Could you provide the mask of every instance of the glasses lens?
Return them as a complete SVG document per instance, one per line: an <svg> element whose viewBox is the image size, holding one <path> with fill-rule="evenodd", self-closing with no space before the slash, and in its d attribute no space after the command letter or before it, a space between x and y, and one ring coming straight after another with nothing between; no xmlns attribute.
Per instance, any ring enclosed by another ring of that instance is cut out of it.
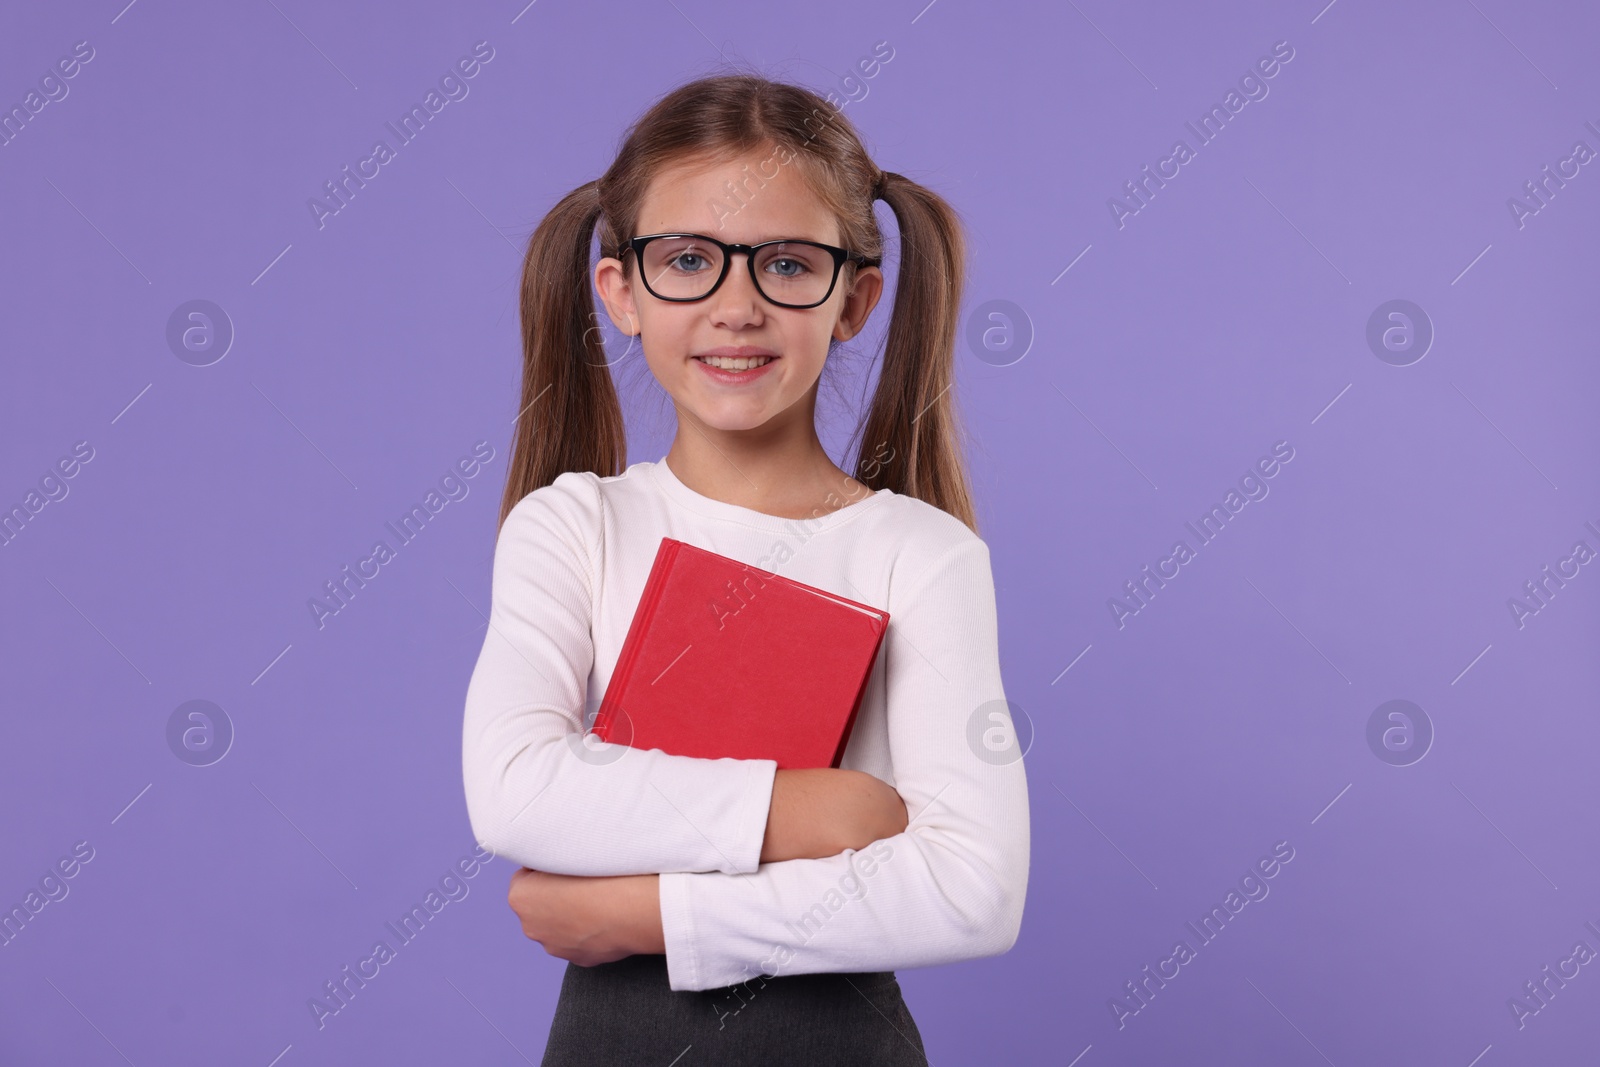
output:
<svg viewBox="0 0 1600 1067"><path fill-rule="evenodd" d="M796 305L810 305L823 300L833 279L834 263L832 255L823 249L809 245L792 243L780 243L760 249L756 257L755 270L760 289L768 298L780 303Z"/></svg>
<svg viewBox="0 0 1600 1067"><path fill-rule="evenodd" d="M723 256L719 247L694 237L668 237L650 241L644 248L643 267L648 288L665 299L696 299L708 294L723 270Z"/></svg>

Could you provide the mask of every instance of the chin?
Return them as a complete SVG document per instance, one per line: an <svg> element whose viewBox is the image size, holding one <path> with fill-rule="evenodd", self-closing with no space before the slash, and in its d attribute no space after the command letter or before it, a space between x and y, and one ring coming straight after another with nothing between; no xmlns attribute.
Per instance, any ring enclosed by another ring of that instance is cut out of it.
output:
<svg viewBox="0 0 1600 1067"><path fill-rule="evenodd" d="M707 427L726 432L742 431L756 429L768 422L770 417L764 410L739 409L733 410L723 407L699 408L694 409L701 423Z"/></svg>

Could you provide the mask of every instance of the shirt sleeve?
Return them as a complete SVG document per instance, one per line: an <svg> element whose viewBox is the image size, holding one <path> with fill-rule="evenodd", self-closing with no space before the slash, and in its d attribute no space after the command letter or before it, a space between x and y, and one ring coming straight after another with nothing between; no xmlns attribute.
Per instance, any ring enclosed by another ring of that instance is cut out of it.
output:
<svg viewBox="0 0 1600 1067"><path fill-rule="evenodd" d="M565 473L519 502L502 525L495 550L488 629L466 694L462 755L466 802L473 833L482 846L521 865L553 873L590 876L676 872L722 872L730 875L757 870L777 763L771 760L703 759L584 740L587 684L594 657L590 618L604 528L600 488L583 474Z"/></svg>
<svg viewBox="0 0 1600 1067"><path fill-rule="evenodd" d="M753 873L662 873L659 894L671 989L704 991L765 975L886 970L939 964L1004 953L1019 934L1030 857L1028 799L1021 754L1004 697L998 659L996 606L988 547L974 536L948 550L891 618L887 657L887 723L894 779L910 815L906 832L833 857L768 863Z"/></svg>

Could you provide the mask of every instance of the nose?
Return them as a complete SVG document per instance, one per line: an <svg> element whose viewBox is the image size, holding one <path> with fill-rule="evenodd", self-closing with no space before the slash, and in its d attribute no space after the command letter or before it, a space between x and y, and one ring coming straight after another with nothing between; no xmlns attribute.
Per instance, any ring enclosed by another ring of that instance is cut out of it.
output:
<svg viewBox="0 0 1600 1067"><path fill-rule="evenodd" d="M748 258L745 253L732 253L728 267L728 272L722 283L709 298L708 314L712 322L735 329L751 325L758 325L764 318L764 299L756 287L749 273Z"/></svg>

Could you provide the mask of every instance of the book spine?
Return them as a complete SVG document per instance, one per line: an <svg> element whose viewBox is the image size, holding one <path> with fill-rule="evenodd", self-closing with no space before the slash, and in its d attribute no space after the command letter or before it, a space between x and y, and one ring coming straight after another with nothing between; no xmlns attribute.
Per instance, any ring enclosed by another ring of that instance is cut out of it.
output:
<svg viewBox="0 0 1600 1067"><path fill-rule="evenodd" d="M592 728L599 740L609 742L616 711L626 697L633 670L653 618L660 595L682 542L663 537L614 670Z"/></svg>

